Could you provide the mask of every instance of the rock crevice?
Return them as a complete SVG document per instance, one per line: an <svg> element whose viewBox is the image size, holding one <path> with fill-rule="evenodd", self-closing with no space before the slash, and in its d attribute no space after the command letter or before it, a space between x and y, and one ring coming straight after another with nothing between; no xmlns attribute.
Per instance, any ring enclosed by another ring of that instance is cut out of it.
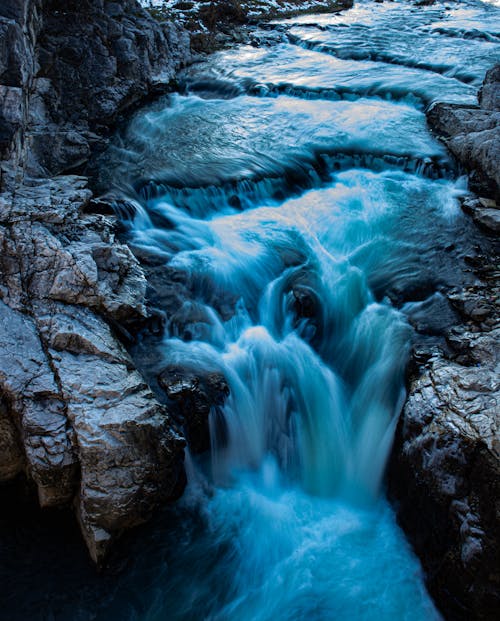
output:
<svg viewBox="0 0 500 621"><path fill-rule="evenodd" d="M112 125L126 109L154 91L167 87L179 67L190 59L188 35L172 24L157 24L134 0L68 3L54 0L6 0L0 8L0 190L0 444L0 483L22 475L35 485L42 508L73 504L92 558L100 563L114 538L125 530L146 520L157 506L180 493L184 484L183 456L184 440L178 433L168 408L156 399L115 334L113 325L133 334L136 323L147 320L146 280L142 269L128 247L116 241L114 217L92 213L92 194L86 178L67 173L86 162L91 152L105 144Z"/></svg>

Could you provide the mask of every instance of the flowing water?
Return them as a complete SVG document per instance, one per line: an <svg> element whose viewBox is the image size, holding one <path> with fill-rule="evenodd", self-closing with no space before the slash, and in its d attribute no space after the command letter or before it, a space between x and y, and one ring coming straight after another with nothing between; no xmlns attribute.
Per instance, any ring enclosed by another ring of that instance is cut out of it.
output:
<svg viewBox="0 0 500 621"><path fill-rule="evenodd" d="M383 474L404 397L404 375L416 324L431 334L437 316L446 322L452 315L440 290L463 279L463 258L475 240L457 200L466 190L465 182L442 146L427 130L424 109L434 101L473 102L485 72L500 56L500 12L492 1L437 2L431 6L363 0L342 14L300 17L254 33L255 42L219 53L185 72L180 91L137 113L103 160L105 182L127 200L118 206L129 243L155 274L153 299L170 316L163 337L143 340L134 351L138 362L150 376L168 364L199 372L221 372L231 390L224 405L211 411L211 452L206 458L187 455L188 490L129 570L105 596L74 596L74 606L57 597L50 616L32 618L154 621L189 620L424 621L441 618L425 590L421 568L398 526L383 491Z"/></svg>

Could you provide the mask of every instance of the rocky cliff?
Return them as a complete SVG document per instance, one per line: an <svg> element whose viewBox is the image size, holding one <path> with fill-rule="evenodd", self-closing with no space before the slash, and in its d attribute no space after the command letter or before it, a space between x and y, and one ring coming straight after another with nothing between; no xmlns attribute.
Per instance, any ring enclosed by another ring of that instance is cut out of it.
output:
<svg viewBox="0 0 500 621"><path fill-rule="evenodd" d="M0 250L0 483L20 477L36 487L42 508L72 504L92 556L99 563L115 536L148 518L157 505L181 493L184 484L183 453L184 441L176 431L168 410L158 402L135 368L118 335L131 339L136 326L148 324L149 312L145 302L146 279L131 251L116 240L114 217L98 214L86 177L71 175L86 163L91 153L105 145L108 134L121 114L150 93L166 87L180 65L189 61L189 40L185 32L171 24L158 24L134 1L83 0L77 4L56 0L4 0L0 7Z"/></svg>
<svg viewBox="0 0 500 621"><path fill-rule="evenodd" d="M488 72L476 107L438 104L428 111L428 122L470 174L471 186L482 198L471 197L463 203L463 208L485 232L484 249L468 260L477 278L476 285L448 293L449 300L461 316L462 322L450 331L442 347L420 347L416 350L410 379L409 394L398 428L389 473L390 491L397 504L400 522L411 539L427 573L427 581L432 594L451 619L494 621L500 607L500 301L498 233L500 229L500 211L495 201L499 191L500 131L500 65Z"/></svg>

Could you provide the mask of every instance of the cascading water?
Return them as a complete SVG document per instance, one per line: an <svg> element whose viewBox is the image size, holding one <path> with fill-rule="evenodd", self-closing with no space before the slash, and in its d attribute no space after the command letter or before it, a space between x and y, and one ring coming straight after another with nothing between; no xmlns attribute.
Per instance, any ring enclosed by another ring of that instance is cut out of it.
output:
<svg viewBox="0 0 500 621"><path fill-rule="evenodd" d="M414 13L408 4L382 5L365 2L343 15L296 19L278 44L223 53L186 74L185 93L138 115L128 129L114 174L132 174L139 200L134 218L128 221L128 241L141 252L162 258L173 272L186 276L191 298L180 307L181 324L168 325L156 366L171 364L223 373L230 391L221 413L212 412L210 424L212 446L209 465L190 460L190 481L185 503L204 515L206 533L186 539L186 583L179 587L179 577L158 588L156 605L142 619L189 619L430 619L439 617L423 588L418 566L394 523L393 515L379 491L404 393L404 373L412 337L406 316L390 302L425 298L446 281L446 264L458 263L456 253L435 266L437 245L452 236L466 244L456 198L463 189L443 148L428 135L422 108L438 97L469 102L499 47L488 8L474 2L448 16L441 5ZM474 10L481 20L464 28L460 20ZM471 28L470 45L461 46Z"/></svg>
<svg viewBox="0 0 500 621"><path fill-rule="evenodd" d="M472 102L487 68L500 56L497 9L480 1L442 2L426 7L403 2L381 4L368 0L339 15L308 16L288 21L269 44L258 47L245 46L220 53L185 73L183 91L139 112L103 160L105 183L118 189L128 199L118 207L131 246L155 271L156 301L171 317L161 340L145 340L136 347L136 359L151 376L166 365L177 365L195 372L221 372L230 388L223 408L214 408L210 417L211 451L208 459L186 456L190 485L175 511L175 525L159 529L147 556L122 581L121 591L97 604L85 600L63 619L83 619L90 608L95 619L166 620L272 620L426 621L440 618L424 588L421 571L380 488L404 394L404 375L412 339L411 314L432 314L443 301L438 289L463 278L462 258L474 239L456 201L466 188L442 146L427 131L423 108L436 99Z"/></svg>

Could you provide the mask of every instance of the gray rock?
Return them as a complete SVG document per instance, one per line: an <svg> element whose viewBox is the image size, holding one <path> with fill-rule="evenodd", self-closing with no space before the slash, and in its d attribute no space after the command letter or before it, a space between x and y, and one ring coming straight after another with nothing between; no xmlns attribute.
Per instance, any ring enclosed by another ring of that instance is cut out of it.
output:
<svg viewBox="0 0 500 621"><path fill-rule="evenodd" d="M490 252L470 259L482 281L447 296L464 323L449 330L446 340L447 349L435 347L424 355L418 352L406 402L397 431L389 469L389 489L398 509L398 519L410 538L422 562L430 591L439 605L450 617L466 621L492 621L497 618L500 605L500 407L500 286L498 280L498 257ZM488 72L479 96L480 108L438 103L427 112L429 124L444 140L449 149L469 172L471 187L484 198L470 198L463 202L463 208L479 226L495 236L500 229L500 213L494 199L498 200L500 184L499 158L500 154L500 64Z"/></svg>
<svg viewBox="0 0 500 621"><path fill-rule="evenodd" d="M427 112L428 123L443 139L449 149L470 174L471 188L481 196L500 197L500 168L498 164L500 160L500 65L496 65L486 75L479 97L479 107L464 106L458 104L436 103Z"/></svg>
<svg viewBox="0 0 500 621"><path fill-rule="evenodd" d="M419 361L421 370L411 380L408 397L399 424L389 470L389 484L391 495L397 502L399 520L411 539L426 571L428 585L438 604L454 618L472 620L496 620L499 604L500 526L500 321L498 309L499 285L494 281L450 296L450 300L467 322L450 330L447 343L452 350L447 354L436 348ZM476 323L487 320L492 324L478 329ZM488 310L478 316L478 309Z"/></svg>
<svg viewBox="0 0 500 621"><path fill-rule="evenodd" d="M17 428L21 432L15 440L15 444L23 443L27 466L30 476L37 483L40 503L43 506L53 506L69 501L73 494L73 484L77 463L73 453L71 433L67 430L64 402L50 365L50 361L45 352L33 319L12 309L0 302L0 383L2 391L8 403L7 412L12 428Z"/></svg>
<svg viewBox="0 0 500 621"><path fill-rule="evenodd" d="M471 199L464 201L462 206L465 212L470 214L475 222L485 230L493 234L500 233L500 211L494 201L486 201L483 199Z"/></svg>
<svg viewBox="0 0 500 621"><path fill-rule="evenodd" d="M498 86L500 82L500 64L498 64L491 68L486 74L484 82L479 93L479 102L482 109L496 111L500 111L500 90Z"/></svg>
<svg viewBox="0 0 500 621"><path fill-rule="evenodd" d="M222 374L217 372L208 372L204 374L175 366L169 366L161 371L158 378L159 386L164 390L168 397L178 404L179 413L190 449L195 454L209 450L211 442L209 426L209 416L212 415L214 427L219 441L223 440L227 429L216 428L217 423L223 424L223 417L217 415L229 394L229 387L226 380Z"/></svg>
<svg viewBox="0 0 500 621"><path fill-rule="evenodd" d="M188 34L174 24L158 24L134 0L65 2L61 0L3 0L0 7L0 192L0 315L0 483L23 474L35 483L42 507L72 504L93 559L99 563L118 534L147 519L157 506L181 493L184 484L183 455L184 440L177 433L168 409L157 401L110 326L124 334L149 317L145 303L146 281L143 271L127 246L116 241L114 218L88 213L92 195L83 176L46 177L85 165L92 151L104 148L111 127L125 111L146 96L165 89L179 67L190 59Z"/></svg>
<svg viewBox="0 0 500 621"><path fill-rule="evenodd" d="M413 364L419 371L411 378L408 397L398 427L389 469L389 487L392 498L396 501L399 521L409 536L424 567L429 588L440 607L452 617L464 621L494 621L500 608L500 352L500 331L498 257L485 254L471 259L477 274L487 280L447 296L464 323L449 330L446 343L449 350L435 348L424 356L420 351ZM500 64L487 72L477 107L438 103L427 111L428 122L463 166L468 170L471 188L485 198L471 197L464 201L463 208L482 229L495 236L500 230L500 211L496 208L500 190Z"/></svg>
<svg viewBox="0 0 500 621"><path fill-rule="evenodd" d="M115 241L112 218L81 213L91 196L82 177L62 177L20 188L15 194L4 193L0 200L1 287L0 294L0 382L3 398L0 414L1 443L5 447L0 464L0 481L9 480L22 471L36 483L41 506L58 506L73 502L92 557L98 563L118 534L148 518L156 506L177 495L183 486L183 439L178 436L167 408L158 402L104 319L127 325L136 318L146 319L145 297L146 285L142 270L128 248Z"/></svg>
<svg viewBox="0 0 500 621"><path fill-rule="evenodd" d="M93 148L103 148L103 140L121 113L149 94L166 88L180 66L190 60L190 42L186 31L172 23L159 24L134 0L111 3L99 0L70 3L60 0L5 0L0 8L0 156L3 160L4 182L14 183L25 173L34 176L54 175L80 167L86 163Z"/></svg>

